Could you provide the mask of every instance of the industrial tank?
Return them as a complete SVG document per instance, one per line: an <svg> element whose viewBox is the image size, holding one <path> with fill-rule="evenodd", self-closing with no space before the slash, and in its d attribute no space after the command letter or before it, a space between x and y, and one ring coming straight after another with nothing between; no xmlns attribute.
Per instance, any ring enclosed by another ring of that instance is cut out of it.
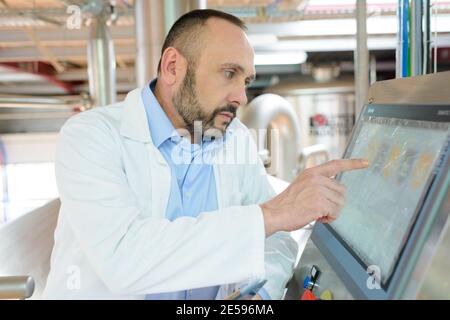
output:
<svg viewBox="0 0 450 320"><path fill-rule="evenodd" d="M265 93L273 93L284 97L293 107L298 118L301 131L301 147L303 148L317 144L324 145L327 149L330 159L341 158L345 149L347 142L355 121L355 100L353 79L349 80L334 80L326 83L306 82L305 81L280 83L266 89Z"/></svg>
<svg viewBox="0 0 450 320"><path fill-rule="evenodd" d="M246 106L239 109L237 115L242 122L250 129L254 136L258 147L258 152L266 168L268 174L290 182L296 177L300 169L299 157L301 153L300 140L300 126L297 119L297 115L288 101L281 96L267 93L259 96L254 99Z"/></svg>

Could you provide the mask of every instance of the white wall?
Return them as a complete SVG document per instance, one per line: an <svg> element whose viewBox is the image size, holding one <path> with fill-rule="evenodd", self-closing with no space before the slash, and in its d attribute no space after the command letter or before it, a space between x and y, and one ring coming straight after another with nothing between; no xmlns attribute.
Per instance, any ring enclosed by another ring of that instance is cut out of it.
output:
<svg viewBox="0 0 450 320"><path fill-rule="evenodd" d="M6 153L6 167L3 162L0 171L0 224L10 221L34 209L43 205L53 199L58 197L54 169L54 162L57 137L57 133L39 133L37 134L10 134L0 135L0 139L4 146Z"/></svg>

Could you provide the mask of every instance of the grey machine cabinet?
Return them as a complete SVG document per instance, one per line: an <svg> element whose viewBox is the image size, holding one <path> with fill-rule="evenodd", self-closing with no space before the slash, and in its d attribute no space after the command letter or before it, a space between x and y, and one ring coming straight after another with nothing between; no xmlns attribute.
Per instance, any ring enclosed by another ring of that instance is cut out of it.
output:
<svg viewBox="0 0 450 320"><path fill-rule="evenodd" d="M307 286L318 297L337 299L450 299L450 260L448 254L450 250L450 154L449 142L450 104L450 91L448 87L450 80L450 71L435 74L377 82L370 87L365 105L359 116L346 150L346 157L351 154L365 121L376 119L377 115L384 121L397 121L399 127L413 125L407 121L421 123L428 131L428 124L437 126L440 130L441 146L435 150L434 158L421 193L409 198L414 210L408 221L397 220L398 225L405 223L404 232L395 254L391 254L390 269L385 274L381 274L369 264L371 257L386 255L396 245L387 238L390 232L377 230L381 243L373 243L373 246L381 245L380 250L372 250L371 245L365 245L372 254L368 255L356 249L363 243L352 242L340 232L346 228L332 225L316 224L295 269L293 278L288 284L285 299L299 299ZM369 237L372 220L367 216L367 221L351 223L351 219L346 221L350 227L359 228L363 222ZM395 208L385 207L394 218L400 215ZM345 173L336 177L346 183ZM365 234L360 232L359 237L364 240ZM402 195L399 191L398 197L401 202ZM375 192L372 197L378 197ZM361 183L363 190L365 185Z"/></svg>

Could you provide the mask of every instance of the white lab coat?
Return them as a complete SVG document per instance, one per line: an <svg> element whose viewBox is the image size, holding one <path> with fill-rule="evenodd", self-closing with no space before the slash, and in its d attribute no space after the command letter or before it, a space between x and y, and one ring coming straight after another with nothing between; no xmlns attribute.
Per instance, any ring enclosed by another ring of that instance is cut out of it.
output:
<svg viewBox="0 0 450 320"><path fill-rule="evenodd" d="M141 88L130 92L122 102L84 112L69 119L60 131L56 157L56 177L62 203L55 235L55 244L51 258L51 269L43 295L43 299L143 299L146 294L168 292L218 285L222 285L217 298L222 298L232 290L253 278L268 278L265 288L273 299L281 299L286 284L292 275L298 246L288 233L281 232L265 239L262 211L257 204L271 198L274 194L257 154L255 142L248 143L249 131L236 118L230 126L230 136L224 149L227 155L241 156L245 154L255 156L258 162L242 161L238 164L222 163L214 164L218 204L218 211L200 214L197 218L181 217L171 222L164 217L170 191L170 169L159 150L152 144L141 95ZM235 146L227 147L234 140Z"/></svg>

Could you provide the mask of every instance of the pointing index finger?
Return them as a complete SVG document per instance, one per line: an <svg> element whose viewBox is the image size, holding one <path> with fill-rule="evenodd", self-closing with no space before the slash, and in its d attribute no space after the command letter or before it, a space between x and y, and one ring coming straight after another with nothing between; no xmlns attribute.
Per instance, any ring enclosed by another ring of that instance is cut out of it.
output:
<svg viewBox="0 0 450 320"><path fill-rule="evenodd" d="M313 169L319 174L328 177L336 176L335 175L340 172L367 168L369 165L369 161L365 159L342 159L340 160L333 160L321 165L320 165Z"/></svg>

